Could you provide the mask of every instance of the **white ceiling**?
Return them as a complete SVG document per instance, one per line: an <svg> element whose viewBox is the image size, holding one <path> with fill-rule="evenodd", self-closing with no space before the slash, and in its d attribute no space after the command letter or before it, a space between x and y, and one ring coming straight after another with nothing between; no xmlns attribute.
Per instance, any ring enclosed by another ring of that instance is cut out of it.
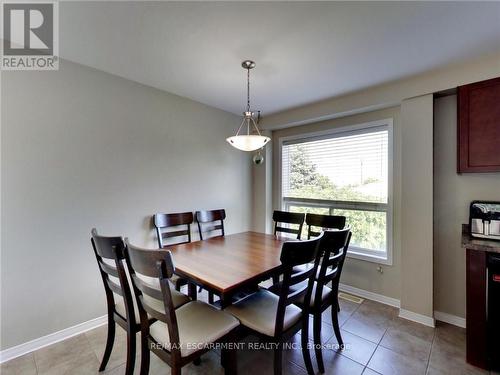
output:
<svg viewBox="0 0 500 375"><path fill-rule="evenodd" d="M307 2L201 3L183 2L60 2L60 51L61 57L239 114L245 108L245 71L239 66L242 60L252 58L258 63L252 74L252 102L254 109L261 109L264 115L434 69L451 63L465 61L486 54L500 51L500 3L436 2L432 3L400 2Z"/></svg>

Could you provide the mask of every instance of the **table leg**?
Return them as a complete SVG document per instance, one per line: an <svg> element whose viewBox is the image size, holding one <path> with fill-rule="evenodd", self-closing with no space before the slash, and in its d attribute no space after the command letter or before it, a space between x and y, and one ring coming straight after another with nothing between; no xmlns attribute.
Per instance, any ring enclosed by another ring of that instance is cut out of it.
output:
<svg viewBox="0 0 500 375"><path fill-rule="evenodd" d="M221 294L220 297L220 302L221 310L225 309L226 308L231 305L231 302L232 296L231 296L227 294Z"/></svg>
<svg viewBox="0 0 500 375"><path fill-rule="evenodd" d="M197 288L196 284L189 282L188 285L188 294L190 298L194 301L198 300L197 299Z"/></svg>

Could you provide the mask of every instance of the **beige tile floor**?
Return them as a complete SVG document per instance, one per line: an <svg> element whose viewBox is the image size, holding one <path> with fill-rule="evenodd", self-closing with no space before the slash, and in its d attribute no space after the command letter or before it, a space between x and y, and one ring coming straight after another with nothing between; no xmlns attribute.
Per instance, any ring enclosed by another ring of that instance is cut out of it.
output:
<svg viewBox="0 0 500 375"><path fill-rule="evenodd" d="M465 330L453 326L441 323L434 329L404 320L397 317L397 309L367 300L359 305L341 299L340 321L343 337L347 347L343 352L330 349L323 349L326 374L351 375L365 374L404 375L420 374L437 375L468 375L489 373L465 364ZM67 374L97 374L105 344L106 336L106 327L104 326L2 364L0 370L1 375L21 374L25 375L38 374L50 375ZM272 373L272 353L264 350L260 351L238 351L238 362L239 374L263 375ZM103 374L110 375L124 374L126 346L124 330L117 328L117 336L114 349L106 370ZM222 374L219 352L213 351L204 355L200 366L188 365L183 370L183 374L203 375ZM285 355L285 374L306 374L300 350L288 350ZM325 343L335 345L336 341L331 324L331 319L328 311L323 314L322 335ZM152 354L150 374L170 374L169 367ZM136 362L136 373L139 373L139 355ZM294 337L295 342L300 342L299 337ZM313 355L313 363L316 369L315 359Z"/></svg>

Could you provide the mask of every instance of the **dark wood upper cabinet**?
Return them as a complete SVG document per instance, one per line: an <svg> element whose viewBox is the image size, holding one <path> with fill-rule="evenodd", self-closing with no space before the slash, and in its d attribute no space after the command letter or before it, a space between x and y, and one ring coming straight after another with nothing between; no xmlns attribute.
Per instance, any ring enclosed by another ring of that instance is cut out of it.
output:
<svg viewBox="0 0 500 375"><path fill-rule="evenodd" d="M465 173L500 172L500 77L484 81L458 87L458 154L457 173Z"/></svg>

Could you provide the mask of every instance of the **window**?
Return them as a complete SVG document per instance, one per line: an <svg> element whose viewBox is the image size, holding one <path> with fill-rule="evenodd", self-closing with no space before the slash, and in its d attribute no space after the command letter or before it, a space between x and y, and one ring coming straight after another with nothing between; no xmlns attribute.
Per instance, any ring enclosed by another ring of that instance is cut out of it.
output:
<svg viewBox="0 0 500 375"><path fill-rule="evenodd" d="M392 223L391 186L392 166L390 161L392 157L392 119L295 137L288 137L280 139L281 149L281 209L293 212L306 212L346 216L347 223L352 229L352 237L349 256L388 264L392 263L391 254L391 231Z"/></svg>

